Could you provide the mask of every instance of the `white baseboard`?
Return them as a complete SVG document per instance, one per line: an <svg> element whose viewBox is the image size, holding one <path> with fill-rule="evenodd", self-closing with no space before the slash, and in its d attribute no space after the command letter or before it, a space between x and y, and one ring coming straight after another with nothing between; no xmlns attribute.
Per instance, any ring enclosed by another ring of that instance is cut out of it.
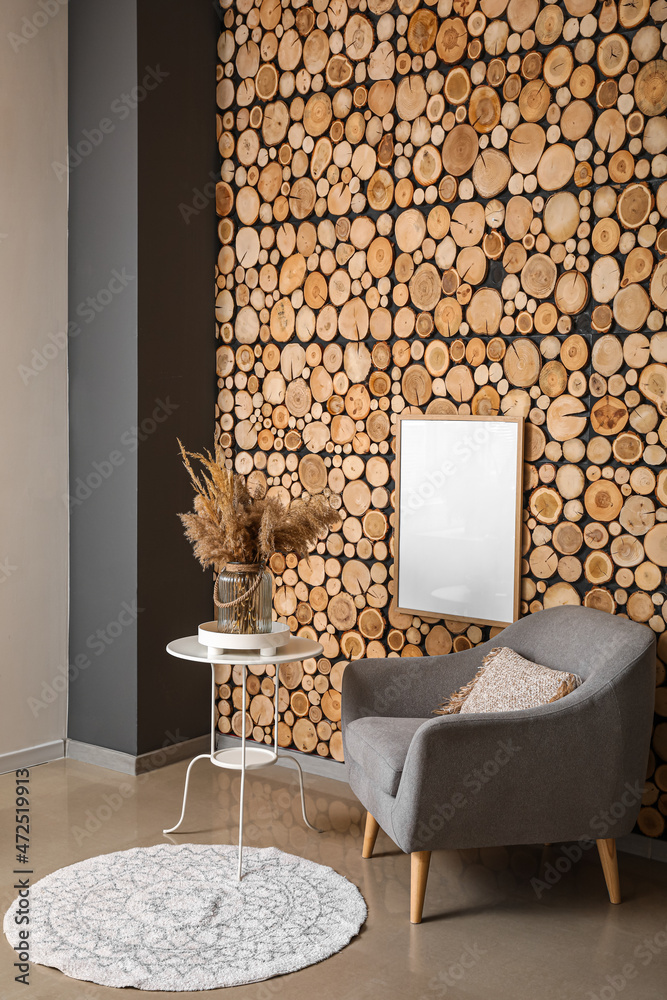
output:
<svg viewBox="0 0 667 1000"><path fill-rule="evenodd" d="M65 754L65 740L61 739L0 755L0 773L5 773L63 758Z"/></svg>
<svg viewBox="0 0 667 1000"><path fill-rule="evenodd" d="M618 850L627 853L646 858L663 862L667 862L667 841L644 836L640 834L633 833L621 838L617 839L616 844Z"/></svg>
<svg viewBox="0 0 667 1000"><path fill-rule="evenodd" d="M210 734L201 736L136 756L123 752L70 739L67 740L66 757L91 764L129 775L138 775L192 757L209 749L210 743Z"/></svg>
<svg viewBox="0 0 667 1000"><path fill-rule="evenodd" d="M283 753L296 758L304 771L325 777L347 782L346 772L344 763L339 762L316 755L303 753L292 748L279 748ZM217 733L216 738L216 749L222 749L240 746L242 740L238 737ZM276 764L296 770L292 764L279 758ZM254 741L247 740L248 745L255 746Z"/></svg>

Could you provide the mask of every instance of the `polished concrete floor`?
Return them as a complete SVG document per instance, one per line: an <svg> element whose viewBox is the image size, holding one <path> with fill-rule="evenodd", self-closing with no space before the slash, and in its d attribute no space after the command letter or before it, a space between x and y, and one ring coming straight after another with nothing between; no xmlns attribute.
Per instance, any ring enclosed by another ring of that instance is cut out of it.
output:
<svg viewBox="0 0 667 1000"><path fill-rule="evenodd" d="M359 936L345 949L323 963L262 983L225 990L177 994L184 998L227 996L236 1000L439 1000L444 996L469 1000L663 1000L667 997L667 865L619 854L623 905L609 905L597 856L590 850L547 888L546 878L569 866L561 846L434 853L428 884L423 924L412 927L408 919L410 861L380 832L373 860L361 860L363 811L345 783L306 774L309 807L323 833L313 833L301 823L297 779L286 766L251 773L246 784L246 842L258 846L275 846L333 867L357 884L368 903L369 917ZM178 819L186 762L178 763L135 779L76 761L59 761L31 768L32 810L31 859L35 880L56 869L91 856L165 841L160 830ZM188 814L190 833L173 838L173 842L234 843L237 833L239 778L203 762L195 766ZM112 997L164 998L175 995L127 989L120 991L70 979L54 969L31 966L29 987L14 983L13 953L3 936L1 945L0 1000L105 1000ZM0 775L0 857L2 876L0 906L3 914L13 900L14 774Z"/></svg>

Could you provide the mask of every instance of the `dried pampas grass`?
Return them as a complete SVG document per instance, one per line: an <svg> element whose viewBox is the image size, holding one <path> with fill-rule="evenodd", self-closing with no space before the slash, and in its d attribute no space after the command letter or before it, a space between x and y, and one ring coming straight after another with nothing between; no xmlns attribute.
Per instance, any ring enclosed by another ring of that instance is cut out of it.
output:
<svg viewBox="0 0 667 1000"><path fill-rule="evenodd" d="M244 477L220 466L208 451L204 454L187 452L179 440L181 455L195 489L194 512L179 515L187 537L193 545L195 556L204 568L212 566L219 572L228 563L266 564L274 552L293 553L304 559L323 532L338 522L339 517L324 495L306 496L292 501L287 509L275 497L262 497L251 494ZM190 459L198 460L203 469L197 474L193 469Z"/></svg>

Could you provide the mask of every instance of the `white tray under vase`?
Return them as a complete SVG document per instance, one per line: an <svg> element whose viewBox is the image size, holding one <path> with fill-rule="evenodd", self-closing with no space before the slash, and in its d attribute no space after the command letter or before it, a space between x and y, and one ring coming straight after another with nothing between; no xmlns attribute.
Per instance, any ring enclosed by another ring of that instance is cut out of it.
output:
<svg viewBox="0 0 667 1000"><path fill-rule="evenodd" d="M290 640L291 636L288 624L277 622L272 622L272 631L268 633L243 634L222 632L218 630L217 620L199 624L198 635L199 644L209 647L209 656L218 656L236 651L259 650L261 655L269 657Z"/></svg>

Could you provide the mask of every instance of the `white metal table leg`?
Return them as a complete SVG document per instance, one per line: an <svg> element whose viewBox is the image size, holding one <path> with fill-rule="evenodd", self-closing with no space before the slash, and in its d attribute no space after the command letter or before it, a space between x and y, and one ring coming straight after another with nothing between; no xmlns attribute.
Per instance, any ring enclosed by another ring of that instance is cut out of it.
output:
<svg viewBox="0 0 667 1000"><path fill-rule="evenodd" d="M242 864L245 786L247 709L246 703L247 693L247 664L242 664L242 743L241 774L239 813L239 843L238 880L242 880ZM208 759L214 762L216 729L215 663L211 662L211 725L210 754L199 754L191 760L187 770L184 791L181 815L175 827L163 830L163 834L170 834L178 831L184 819L187 802L191 769L198 760ZM279 668L276 665L274 700L274 757L292 761L298 769L302 815L305 823L312 831L320 833L323 831L312 825L307 818L302 767L296 757L289 754L279 753L278 740Z"/></svg>
<svg viewBox="0 0 667 1000"><path fill-rule="evenodd" d="M240 881L242 877L242 856L243 834L244 794L246 757L246 684L247 666L243 664L242 671L242 758L239 817L239 850L238 873L238 880Z"/></svg>
<svg viewBox="0 0 667 1000"><path fill-rule="evenodd" d="M210 754L200 754L192 759L187 769L182 806L182 810L180 818L176 825L171 828L163 830L163 834L169 834L177 831L183 821L186 808L189 783L191 769L195 762L201 759L211 759L215 751L215 713L216 709L215 686L215 664L211 663L212 678L211 701L211 729Z"/></svg>
<svg viewBox="0 0 667 1000"><path fill-rule="evenodd" d="M180 818L175 826L171 828L163 830L163 834L169 834L177 831L183 821L186 808L189 783L191 770L194 764L199 760L205 759L210 760L209 754L200 754L192 759L187 769L181 815Z"/></svg>
<svg viewBox="0 0 667 1000"><path fill-rule="evenodd" d="M216 731L216 696L215 673L215 663L211 662L210 664L211 668L211 727L210 750L210 756L212 760L216 749L215 743Z"/></svg>
<svg viewBox="0 0 667 1000"><path fill-rule="evenodd" d="M280 760L290 760L297 766L299 775L300 791L302 814L304 821L309 828L315 832L321 833L324 831L318 828L317 828L310 823L307 817L306 812L304 789L302 768L298 760L290 754L280 754Z"/></svg>
<svg viewBox="0 0 667 1000"><path fill-rule="evenodd" d="M274 708L274 752L277 759L278 755L278 738L279 690L279 685L280 681L279 674L280 667L276 663L275 668Z"/></svg>

